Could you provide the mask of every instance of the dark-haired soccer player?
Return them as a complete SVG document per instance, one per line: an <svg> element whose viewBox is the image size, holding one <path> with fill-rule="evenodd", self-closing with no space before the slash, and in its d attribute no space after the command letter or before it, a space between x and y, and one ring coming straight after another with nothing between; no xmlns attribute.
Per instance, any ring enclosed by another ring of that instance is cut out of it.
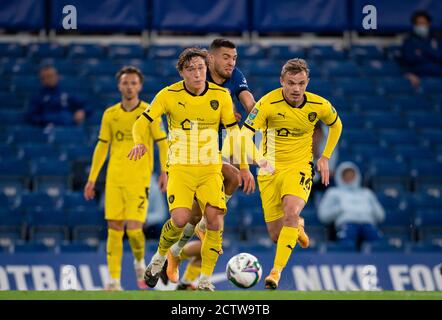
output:
<svg viewBox="0 0 442 320"><path fill-rule="evenodd" d="M159 185L164 193L167 182L167 175L165 171L167 152L166 134L162 126L161 119L156 120L142 135L142 140L149 148L149 153L140 162L133 162L126 158L133 145L132 128L136 120L149 105L145 102L139 99L139 93L142 87L143 75L137 68L129 66L121 69L117 74L118 89L121 93L122 101L106 109L103 115L98 141L94 151L91 168L87 184L84 188L84 196L87 201L95 197L95 183L100 170L106 159L110 147L110 157L107 171L105 193L105 218L108 223L107 252L107 259L110 276L110 282L106 284L106 290L122 290L120 283L121 271L121 261L123 253L123 244L124 228L126 223L126 231L134 257L134 263L138 287L146 288L143 277L145 268L145 239L142 229L146 217L148 205L148 189L153 168L153 141L157 142L159 149L162 172L159 178Z"/></svg>
<svg viewBox="0 0 442 320"><path fill-rule="evenodd" d="M313 173L312 137L316 122L320 120L330 127L327 142L321 157L317 162L317 167L322 179L322 183L327 186L329 182L328 161L339 139L342 129L342 124L335 109L329 101L320 96L306 91L309 80L309 70L306 62L302 59L290 59L282 68L280 79L281 87L270 92L260 99L248 116L242 129L242 134L248 137L249 144L248 155L252 154L253 141L251 139L257 129L264 129L263 153L257 156L256 162L260 164L261 169L258 175L258 180L264 215L270 237L277 245L273 268L264 283L267 289L276 289L283 269L296 245L300 232L299 226L301 221L300 215L309 197L312 185Z"/></svg>
<svg viewBox="0 0 442 320"><path fill-rule="evenodd" d="M177 68L183 80L160 90L151 105L135 123L133 129L135 146L129 154L130 159L138 160L148 150L138 135L153 121L164 113L167 114L169 129L169 145L168 168L169 180L167 190L171 219L164 224L161 234L157 252L152 258L145 272L146 283L152 288L156 285L166 258L167 251L181 236L192 215L192 208L195 197L204 211L207 227L201 250L201 274L198 286L200 290L215 290L210 278L222 249L222 229L226 207L226 202L221 169L222 163L218 143L218 129L222 122L230 134L239 130L233 111L233 103L228 90L206 80L207 66L207 51L196 48L188 48L181 53L177 64ZM247 165L246 171L241 177L251 176ZM244 180L245 188L249 188L248 181Z"/></svg>

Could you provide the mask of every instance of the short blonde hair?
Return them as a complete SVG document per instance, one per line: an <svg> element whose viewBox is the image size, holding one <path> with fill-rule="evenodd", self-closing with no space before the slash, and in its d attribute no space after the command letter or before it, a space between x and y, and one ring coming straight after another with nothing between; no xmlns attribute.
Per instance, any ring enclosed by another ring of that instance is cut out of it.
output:
<svg viewBox="0 0 442 320"><path fill-rule="evenodd" d="M287 61L282 68L281 75L282 78L286 73L292 73L296 74L305 71L308 78L309 74L310 70L309 70L307 62L303 59L299 58L295 58Z"/></svg>

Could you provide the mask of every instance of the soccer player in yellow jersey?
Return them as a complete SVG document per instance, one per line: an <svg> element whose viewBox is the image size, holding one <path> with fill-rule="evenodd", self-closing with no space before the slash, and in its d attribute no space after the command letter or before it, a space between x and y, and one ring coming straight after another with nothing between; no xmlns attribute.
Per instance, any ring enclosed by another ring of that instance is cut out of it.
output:
<svg viewBox="0 0 442 320"><path fill-rule="evenodd" d="M141 139L149 148L149 152L140 162L134 162L127 159L127 155L133 145L132 127L136 120L149 105L145 102L140 100L138 95L142 87L143 75L138 69L130 66L121 69L117 74L118 88L122 96L122 101L106 109L103 115L98 141L93 155L92 164L87 184L84 189L84 197L89 200L95 197L94 187L97 177L102 166L106 159L110 146L110 155L106 178L105 197L105 218L108 223L107 252L107 259L110 276L110 281L105 288L109 290L121 290L120 280L124 230L126 223L126 231L134 257L134 265L139 288L146 288L143 278L145 267L144 253L145 247L145 239L142 229L147 213L148 201L148 189L153 168L153 141L156 141L159 148L161 167L162 171L159 178L159 185L164 193L167 183L167 175L165 170L167 155L167 135L162 126L161 119L156 120L151 126L139 134Z"/></svg>
<svg viewBox="0 0 442 320"><path fill-rule="evenodd" d="M242 134L246 136L247 146L247 155L252 155L253 145L251 139L257 129L263 129L263 142L261 150L254 158L261 168L258 174L258 180L265 220L270 237L277 245L274 265L269 275L265 280L265 286L269 289L277 289L281 273L287 262L297 242L300 232L299 226L301 221L300 215L309 197L313 175L312 135L316 123L320 120L330 127L327 142L321 157L317 162L317 168L321 175L322 183L327 186L329 182L328 160L338 142L342 129L342 124L334 107L324 98L306 91L309 80L309 70L306 62L302 59L290 59L282 68L280 80L282 87L270 92L260 99L248 116L242 128Z"/></svg>
<svg viewBox="0 0 442 320"><path fill-rule="evenodd" d="M145 276L146 283L152 288L156 285L166 258L167 251L180 238L186 224L190 221L193 202L195 197L204 210L207 225L207 229L201 250L202 264L198 289L213 291L214 287L210 279L222 248L222 238L221 234L226 206L221 168L222 164L218 143L218 131L220 123L224 124L230 135L239 130L233 111L233 102L227 90L206 80L207 64L207 51L196 48L187 48L180 54L177 66L180 75L184 80L171 85L161 90L156 96L151 105L135 123L133 130L135 146L129 154L129 158L137 160L148 150L138 135L163 113L167 113L169 132L168 172L169 176L167 191L171 219L164 224L161 234L157 251L146 269ZM248 167L243 169L248 171Z"/></svg>

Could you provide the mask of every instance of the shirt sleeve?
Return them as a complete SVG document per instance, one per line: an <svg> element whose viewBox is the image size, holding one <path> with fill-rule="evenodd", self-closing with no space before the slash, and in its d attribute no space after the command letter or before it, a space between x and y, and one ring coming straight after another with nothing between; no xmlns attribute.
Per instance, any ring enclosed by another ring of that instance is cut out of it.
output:
<svg viewBox="0 0 442 320"><path fill-rule="evenodd" d="M152 102L135 122L132 129L133 139L135 144L144 144L144 134L150 125L166 111L166 105L164 96L167 89L165 88L158 93Z"/></svg>
<svg viewBox="0 0 442 320"><path fill-rule="evenodd" d="M98 140L105 143L111 142L112 138L112 132L110 124L109 113L105 111L102 117L102 118L100 130Z"/></svg>
<svg viewBox="0 0 442 320"><path fill-rule="evenodd" d="M221 122L225 125L226 129L234 126L238 124L237 123L233 110L234 110L233 101L231 97L227 92L221 100L222 105L221 106Z"/></svg>
<svg viewBox="0 0 442 320"><path fill-rule="evenodd" d="M336 110L331 104L330 102L326 100L325 106L322 108L320 113L319 114L319 119L326 124L326 125L331 126L336 122L338 118L338 114Z"/></svg>
<svg viewBox="0 0 442 320"><path fill-rule="evenodd" d="M258 129L263 128L266 121L266 119L265 108L263 107L262 100L259 100L254 107L247 117L247 118L244 123L244 127L245 127L254 132Z"/></svg>
<svg viewBox="0 0 442 320"><path fill-rule="evenodd" d="M239 94L243 91L247 90L250 91L247 81L245 77L242 72L238 69L236 69L235 80L234 78L235 84L235 93L234 91L235 96L239 99Z"/></svg>

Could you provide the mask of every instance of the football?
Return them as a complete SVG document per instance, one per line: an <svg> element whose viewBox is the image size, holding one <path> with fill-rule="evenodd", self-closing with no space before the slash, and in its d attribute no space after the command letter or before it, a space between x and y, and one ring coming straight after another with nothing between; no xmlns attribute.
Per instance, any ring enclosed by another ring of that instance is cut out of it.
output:
<svg viewBox="0 0 442 320"><path fill-rule="evenodd" d="M240 288L250 288L257 284L261 278L262 274L262 269L261 265L256 257L248 253L239 253L231 258L227 264L226 271L227 277L230 282L236 286Z"/></svg>

